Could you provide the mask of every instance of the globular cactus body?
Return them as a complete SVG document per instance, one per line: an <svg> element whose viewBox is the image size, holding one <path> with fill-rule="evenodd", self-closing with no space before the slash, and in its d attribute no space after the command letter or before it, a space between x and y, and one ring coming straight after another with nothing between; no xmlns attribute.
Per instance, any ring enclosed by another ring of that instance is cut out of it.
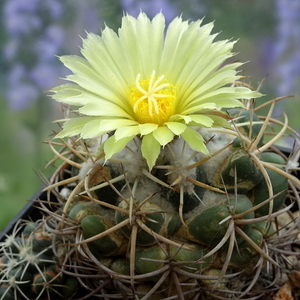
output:
<svg viewBox="0 0 300 300"><path fill-rule="evenodd" d="M164 149L152 171L148 171L140 156L138 148L133 144L107 162L90 150L98 140L88 140L85 147L90 147L88 152L83 151L81 142L67 146L72 150L69 157L61 167L64 172L54 176L66 175L66 167L71 163L71 179L62 179L60 184L49 185L48 190L59 188L62 192L58 202L61 207L56 213L43 206L44 212L56 217L41 223L29 222L18 236L11 238L1 246L3 254L1 258L2 274L1 296L3 300L15 297L32 299L52 296L58 299L72 299L74 294L80 295L82 281L91 295L126 295L129 299L148 295L149 299L160 299L174 295L174 288L187 299L205 294L225 299L231 290L243 299L245 292L232 289L236 280L249 293L258 279L256 272L263 272L266 260L275 269L279 266L276 257L276 248L285 237L282 230L277 229L275 221L277 216L285 213L284 204L290 184L299 182L287 172L286 167L288 162L284 155L269 149L260 152L257 147L251 148L252 139L248 137L250 122L232 132L221 129L209 130L203 134L211 137L206 144L211 153L209 157L193 151L179 139ZM253 113L239 111L239 116L246 115L248 123L250 114L256 121L260 119ZM258 126L254 135L258 136L262 126ZM113 288L119 281L121 292ZM101 282L103 288L97 288L96 280ZM271 245L272 250L266 251L266 245ZM134 157L138 162L132 166ZM10 267L13 259L16 266ZM260 136L260 147L264 145ZM241 271L243 276L236 277ZM256 275L255 281L250 280ZM58 180L53 176L53 182Z"/></svg>
<svg viewBox="0 0 300 300"><path fill-rule="evenodd" d="M203 135L208 137L207 147L211 150L210 157L193 151L179 139L163 150L151 173L139 155L138 147L132 144L108 162L95 158L91 145L98 143L98 139L86 141L89 152L84 152L81 143L68 145L72 151L62 170L71 163L71 173L75 179L63 179L57 186L63 186L59 202L62 209L51 213L47 207L42 208L49 215L54 214L55 218L50 222L45 219L45 224L29 222L18 236L9 239L1 247L3 254L1 258L2 274L1 296L3 300L15 297L30 299L53 296L59 299L72 299L74 294L80 294L81 279L92 295L117 295L120 291L114 290L114 282L120 282L122 294L131 299L134 293L142 299L146 294L152 299L160 299L174 295L173 290L177 289L186 299L207 293L220 298L226 298L235 281L242 285L249 282L244 289L249 293L255 282L250 280L258 271L253 267L258 264L261 273L266 260L276 269L278 265L275 248L286 237L275 226L276 216L285 213L284 204L290 184L299 183L285 170L288 162L284 155L269 149L260 152L257 147L262 147L261 124L252 129L255 137L259 136L260 142L251 149L252 138L247 136L250 130L250 116L257 122L256 114L238 110L238 116L247 117L244 122L237 118L236 129L232 132L221 129L202 131ZM96 289L96 280L102 281L103 289ZM246 294L242 290L233 291L241 297ZM233 275L243 273L243 280ZM265 247L270 244L273 249L266 251ZM133 168L133 159L137 160ZM237 126L241 121L242 127Z"/></svg>

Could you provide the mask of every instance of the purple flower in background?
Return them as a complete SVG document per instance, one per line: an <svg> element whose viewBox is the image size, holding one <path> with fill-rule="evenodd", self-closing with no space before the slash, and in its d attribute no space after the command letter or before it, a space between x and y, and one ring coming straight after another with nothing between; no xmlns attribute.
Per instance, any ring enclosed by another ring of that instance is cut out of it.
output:
<svg viewBox="0 0 300 300"><path fill-rule="evenodd" d="M61 26L57 25L50 25L50 26L46 28L43 36L38 40L37 41L35 45L35 50L36 54L39 58L39 60L47 60L52 59L58 54L60 50L63 46L65 37L65 32L63 28Z"/></svg>
<svg viewBox="0 0 300 300"><path fill-rule="evenodd" d="M76 54L79 49L78 45L80 37L86 31L100 31L99 18L97 12L97 1L88 1L74 0L70 1L60 0L8 0L4 3L2 17L7 37L6 43L3 48L3 56L7 65L8 70L6 78L6 97L9 107L14 110L19 110L31 105L36 101L45 97L45 91L58 84L59 79L65 75L60 64L56 56L62 54L65 50L70 53ZM64 12L70 9L75 12L69 18L68 22L66 22ZM76 46L73 44L76 39Z"/></svg>
<svg viewBox="0 0 300 300"><path fill-rule="evenodd" d="M124 0L120 0L121 6L125 12L137 17L140 12L141 11L145 12L150 18L154 17L157 13L161 12L165 15L166 23L170 23L176 16L182 14L185 19L196 20L206 15L208 11L207 6L207 1L197 0L184 0L186 1L178 0Z"/></svg>
<svg viewBox="0 0 300 300"><path fill-rule="evenodd" d="M65 43L65 47L66 53L77 54L79 53L80 49L78 45L82 44L81 37L85 37L87 32L99 33L101 28L100 27L100 20L98 11L99 7L99 0L91 0L87 1L77 0L71 0L77 12L76 17L74 21L68 30L68 35L66 35Z"/></svg>
<svg viewBox="0 0 300 300"><path fill-rule="evenodd" d="M20 42L18 38L12 38L4 45L3 50L3 55L6 61L10 61L14 59L16 57L18 50L20 46Z"/></svg>
<svg viewBox="0 0 300 300"><path fill-rule="evenodd" d="M55 0L42 0L43 2L43 4L46 10L50 15L53 19L58 19L62 17L64 12L63 4L63 1Z"/></svg>
<svg viewBox="0 0 300 300"><path fill-rule="evenodd" d="M14 12L13 14L9 14L5 15L5 20L7 31L12 35L22 35L30 33L30 31L37 30L41 25L41 21L39 17L31 14L22 14L22 12Z"/></svg>
<svg viewBox="0 0 300 300"><path fill-rule="evenodd" d="M39 1L41 0L10 0L5 3L3 10L3 18L6 29L9 34L12 35L28 34L30 31L38 29L41 25L41 21L39 17L36 13Z"/></svg>
<svg viewBox="0 0 300 300"><path fill-rule="evenodd" d="M38 64L30 71L29 76L29 77L34 83L34 84L43 90L49 89L49 87L51 87L55 85L55 81L59 75L58 74L59 69L53 67L51 63L43 62L42 62Z"/></svg>
<svg viewBox="0 0 300 300"><path fill-rule="evenodd" d="M27 78L28 73L27 72L25 66L19 63L15 63L17 64L12 65L10 72L8 75L8 82L12 85L17 85L18 83L19 82Z"/></svg>
<svg viewBox="0 0 300 300"><path fill-rule="evenodd" d="M100 24L99 15L97 10L98 4L97 6L97 1L89 1L89 3L80 1L81 0L77 0L77 4L76 6L78 9L78 13L76 22L75 22L78 27L79 31L86 32L97 32L97 34L100 30Z"/></svg>
<svg viewBox="0 0 300 300"><path fill-rule="evenodd" d="M39 2L45 0L8 0L5 6L5 13L14 12L26 12L35 13L37 10Z"/></svg>
<svg viewBox="0 0 300 300"><path fill-rule="evenodd" d="M55 24L47 27L44 33L44 38L60 46L62 45L65 37L65 33L62 27L56 24Z"/></svg>
<svg viewBox="0 0 300 300"><path fill-rule="evenodd" d="M7 89L6 96L9 100L8 104L10 109L13 110L23 109L24 108L35 101L39 94L39 90L28 81L28 72L25 67L26 66L16 63L12 67L7 79L8 79L8 85Z"/></svg>
<svg viewBox="0 0 300 300"><path fill-rule="evenodd" d="M7 0L4 5L3 10L3 22L8 36L6 45L3 48L3 55L6 60L8 69L6 88L6 97L10 108L14 110L22 109L34 103L37 99L42 97L44 88L50 88L54 78L58 75L56 70L55 57L61 50L64 40L64 33L61 27L51 22L56 20L51 20L51 2L56 4L56 9L55 18L57 15L58 7L63 8L63 4L55 0ZM47 8L47 15L42 14ZM45 67L46 61L48 65L47 72ZM48 3L49 7L45 7Z"/></svg>
<svg viewBox="0 0 300 300"><path fill-rule="evenodd" d="M23 83L19 83L18 86L13 88L9 89L6 95L9 99L9 108L12 110L20 110L25 108L36 101L39 96L40 92L37 88L30 84Z"/></svg>
<svg viewBox="0 0 300 300"><path fill-rule="evenodd" d="M168 23L177 16L177 11L174 5L170 0L154 0L150 1L146 0L121 0L121 5L123 8L125 12L127 12L135 17L140 13L140 11L146 12L149 17L153 17L158 13L161 11L164 15L167 23Z"/></svg>

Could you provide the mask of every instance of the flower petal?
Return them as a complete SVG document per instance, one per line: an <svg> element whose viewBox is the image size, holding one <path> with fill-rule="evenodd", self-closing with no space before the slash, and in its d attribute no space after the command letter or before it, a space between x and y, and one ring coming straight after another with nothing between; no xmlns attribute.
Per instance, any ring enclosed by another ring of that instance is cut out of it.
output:
<svg viewBox="0 0 300 300"><path fill-rule="evenodd" d="M126 100L125 95L120 94L118 90L112 89L108 87L102 82L99 80L93 80L87 77L81 76L79 76L75 74L76 75L69 75L67 78L68 80L73 82L77 84L85 90L90 92L100 97L98 98L100 99L117 104L118 105L124 109L128 109Z"/></svg>
<svg viewBox="0 0 300 300"><path fill-rule="evenodd" d="M105 73L102 69L101 73L96 72L89 62L82 58L77 56L64 56L59 59L75 74L67 76L67 80L71 81L79 85L83 89L98 96L100 101L101 100L105 102L110 102L114 103L119 106L126 111L130 111L130 107L126 100L127 100L127 84L121 84L120 80L116 80L116 77L119 73L119 69L115 70L114 76L109 76L106 71ZM109 66L112 68L112 65Z"/></svg>
<svg viewBox="0 0 300 300"><path fill-rule="evenodd" d="M161 147L160 143L154 138L153 133L150 133L142 138L141 150L143 156L146 160L150 170L151 170L155 163L160 153Z"/></svg>
<svg viewBox="0 0 300 300"><path fill-rule="evenodd" d="M244 107L243 103L236 99L246 99L257 98L263 95L257 92L252 91L247 88L239 87L224 87L217 90L214 90L200 97L193 99L181 114L188 114L198 112L200 107L205 104L212 103L214 104L216 108Z"/></svg>
<svg viewBox="0 0 300 300"><path fill-rule="evenodd" d="M244 87L224 87L217 90L214 90L202 96L194 101L200 104L201 103L205 103L209 102L216 103L217 107L232 107L232 105L238 104L236 99L248 99L260 97L263 95L258 92L254 91ZM240 106L242 105L241 103Z"/></svg>
<svg viewBox="0 0 300 300"><path fill-rule="evenodd" d="M91 117L82 117L80 118L76 118L68 120L64 123L62 131L55 136L58 138L62 138L64 137L77 135L81 133L84 126L91 121L92 121L95 119Z"/></svg>
<svg viewBox="0 0 300 300"><path fill-rule="evenodd" d="M219 54L224 50L221 48L217 49L217 43L211 45L209 50L205 52L199 60L193 63L193 59L189 61L189 65L186 66L185 72L182 72L178 81L181 88L181 92L185 94L185 106L189 103L190 99L194 98L195 93L199 95L210 90L212 86L216 86L216 89L219 85L219 81L221 81L227 76L223 76L216 72L220 66L224 63L224 61L233 55L230 51L225 54ZM233 82L241 77L239 76L235 76L236 71L229 73L230 78L229 82ZM229 43L227 46L232 45L228 49L232 48L233 43Z"/></svg>
<svg viewBox="0 0 300 300"><path fill-rule="evenodd" d="M198 20L189 24L187 21L182 21L182 17L178 17L171 22L167 30L166 35L164 48L162 56L162 64L161 68L164 73L171 81L180 85L185 83L185 78L187 78L191 72L195 69L196 76L200 76L199 68L194 68L199 60L205 61L205 57L203 57L210 49L213 41L216 35L211 35L210 33L213 27L213 23L209 23L201 26L202 20ZM194 74L194 78L188 82L192 82L196 78ZM182 77L184 80L180 80Z"/></svg>
<svg viewBox="0 0 300 300"><path fill-rule="evenodd" d="M176 114L176 115L171 116L169 120L173 122L180 120L182 120L186 123L184 124L189 124L192 120L189 115L180 114Z"/></svg>
<svg viewBox="0 0 300 300"><path fill-rule="evenodd" d="M191 118L193 122L194 122L201 126L208 127L208 128L212 127L214 122L213 121L211 117L207 115L203 114L196 114L194 115L190 115Z"/></svg>
<svg viewBox="0 0 300 300"><path fill-rule="evenodd" d="M50 91L56 93L52 96L56 101L78 106L82 106L78 111L83 114L93 116L117 116L121 117L132 118L132 116L125 110L122 107L115 103L102 98L100 96L88 91L77 85L73 84L66 84L56 87Z"/></svg>
<svg viewBox="0 0 300 300"><path fill-rule="evenodd" d="M110 159L113 155L123 150L126 146L135 136L135 135L130 136L125 138L119 139L117 142L115 136L113 135L105 141L104 146L105 158L106 160Z"/></svg>
<svg viewBox="0 0 300 300"><path fill-rule="evenodd" d="M79 106L85 104L87 99L83 96L82 98L83 90L83 89L77 85L73 84L66 84L55 87L49 91L55 93L52 97L54 99L58 102L62 102L67 104Z"/></svg>
<svg viewBox="0 0 300 300"><path fill-rule="evenodd" d="M209 152L205 145L205 142L203 138L198 132L193 129L189 127L187 127L185 131L181 134L182 137L193 150L201 152L207 154L209 154Z"/></svg>
<svg viewBox="0 0 300 300"><path fill-rule="evenodd" d="M131 78L134 80L134 75L128 67L128 61L123 47L117 34L111 29L106 26L103 31L101 36L91 33L88 34L87 38L83 40L83 47L81 51L83 55L91 64L95 71L107 85L114 89L120 90L124 93L126 93L127 80ZM122 71L126 69L126 72Z"/></svg>
<svg viewBox="0 0 300 300"><path fill-rule="evenodd" d="M146 14L141 12L136 19L129 15L125 16L122 21L122 26L119 31L120 42L122 43L125 52L128 58L129 65L136 72L135 76L140 73L143 78L147 78L153 70L157 70L159 65L164 41L164 31L165 21L163 13L158 14L150 21Z"/></svg>
<svg viewBox="0 0 300 300"><path fill-rule="evenodd" d="M81 137L84 138L95 138L100 136L104 133L101 130L101 125L102 118L96 118L94 117L93 119L86 123L84 127L82 128Z"/></svg>
<svg viewBox="0 0 300 300"><path fill-rule="evenodd" d="M117 129L114 135L117 142L120 139L130 136L134 135L138 135L140 132L140 130L139 125L135 125L131 126L122 126Z"/></svg>
<svg viewBox="0 0 300 300"><path fill-rule="evenodd" d="M96 83L98 79L99 81L99 76L94 70L89 62L83 58L75 55L66 55L59 57L59 58L64 65L68 68L75 74L89 78L95 81Z"/></svg>
<svg viewBox="0 0 300 300"><path fill-rule="evenodd" d="M100 126L101 127L101 131L102 133L106 133L110 131L113 131L120 127L125 126L137 125L138 124L136 121L125 119L119 119L115 118L117 119L102 119Z"/></svg>
<svg viewBox="0 0 300 300"><path fill-rule="evenodd" d="M140 133L142 136L147 135L152 132L158 128L158 124L148 123L144 123L146 124L139 124L140 129Z"/></svg>
<svg viewBox="0 0 300 300"><path fill-rule="evenodd" d="M160 143L160 145L164 146L173 140L174 136L174 134L169 128L164 126L159 126L154 132L153 130L153 135L156 140Z"/></svg>
<svg viewBox="0 0 300 300"><path fill-rule="evenodd" d="M87 96L86 95L86 99L89 103L85 104L85 105L78 109L78 111L82 114L93 116L114 117L121 117L129 119L132 119L132 116L129 114L123 109L117 105L116 104L105 101L105 102L98 98L92 99L91 97Z"/></svg>
<svg viewBox="0 0 300 300"><path fill-rule="evenodd" d="M214 122L213 127L223 127L228 129L232 129L230 123L222 117L218 116L210 115L210 117Z"/></svg>
<svg viewBox="0 0 300 300"><path fill-rule="evenodd" d="M187 126L185 124L178 122L166 122L165 125L176 135L180 135L185 130Z"/></svg>

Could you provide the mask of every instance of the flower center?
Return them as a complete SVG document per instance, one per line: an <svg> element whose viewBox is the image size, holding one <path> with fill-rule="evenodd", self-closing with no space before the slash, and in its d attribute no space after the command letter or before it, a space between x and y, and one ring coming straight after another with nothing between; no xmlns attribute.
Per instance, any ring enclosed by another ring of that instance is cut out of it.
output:
<svg viewBox="0 0 300 300"><path fill-rule="evenodd" d="M176 88L170 83L166 80L164 80L164 76L157 78L155 76L156 71L154 69L152 73L147 80L140 80L140 74L138 74L136 78L135 87L130 89L129 93L130 101L132 105L136 120L140 123L155 123L161 125L167 121L174 114L175 108L176 92Z"/></svg>

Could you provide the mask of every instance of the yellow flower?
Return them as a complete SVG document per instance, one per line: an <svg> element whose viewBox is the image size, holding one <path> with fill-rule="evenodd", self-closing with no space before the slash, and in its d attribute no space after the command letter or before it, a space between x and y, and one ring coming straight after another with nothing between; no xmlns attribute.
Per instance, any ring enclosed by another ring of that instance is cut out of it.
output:
<svg viewBox="0 0 300 300"><path fill-rule="evenodd" d="M62 130L57 136L61 138L80 134L82 138L94 138L109 132L115 132L104 144L106 160L121 150L137 135L141 138L141 151L149 167L153 167L162 147L169 143L177 136L181 137L196 151L208 153L204 140L195 127L229 127L227 114L220 109L244 106L238 99L251 99L262 95L245 87L235 87L232 83L241 78L236 70L242 63L233 63L224 65L225 60L234 55L231 51L235 42L226 40L214 42L215 35L211 35L212 23L201 26L202 20L190 23L178 17L173 20L165 31L165 20L163 14L159 13L151 20L141 12L137 19L127 15L123 17L121 29L116 33L106 26L101 36L90 34L83 40L82 57L76 56L62 56L61 61L74 73L66 78L72 82L55 88L53 97L58 101L79 107L78 112L84 116L66 120Z"/></svg>

